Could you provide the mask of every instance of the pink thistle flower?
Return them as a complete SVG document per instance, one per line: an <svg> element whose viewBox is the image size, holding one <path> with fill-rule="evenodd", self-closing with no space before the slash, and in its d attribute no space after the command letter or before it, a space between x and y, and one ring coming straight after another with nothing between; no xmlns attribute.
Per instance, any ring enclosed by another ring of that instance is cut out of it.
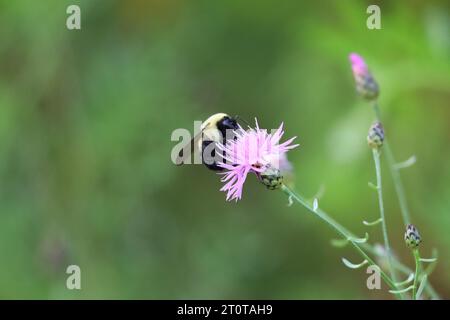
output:
<svg viewBox="0 0 450 320"><path fill-rule="evenodd" d="M226 145L219 144L218 148L223 151L222 157L224 161L219 163L219 166L225 169L221 181L226 184L219 190L227 192L227 201L241 199L244 184L249 173L254 173L259 177L269 177L266 173L270 171L270 178L276 171L278 174L278 178L281 179L280 171L286 164L287 159L285 153L290 150L298 146L298 144L292 145L294 137L280 144L280 140L284 133L283 128L283 122L280 126L274 133L268 133L266 129L260 129L255 118L256 128L249 128L247 131L240 127L235 131L236 139L227 141ZM268 187L272 187L267 184L262 180ZM276 185L271 186L276 189Z"/></svg>
<svg viewBox="0 0 450 320"><path fill-rule="evenodd" d="M379 93L379 88L377 83L369 70L367 65L364 60L361 56L355 53L350 53L349 58L356 85L356 89L359 94L363 97L368 100L372 100L377 98Z"/></svg>

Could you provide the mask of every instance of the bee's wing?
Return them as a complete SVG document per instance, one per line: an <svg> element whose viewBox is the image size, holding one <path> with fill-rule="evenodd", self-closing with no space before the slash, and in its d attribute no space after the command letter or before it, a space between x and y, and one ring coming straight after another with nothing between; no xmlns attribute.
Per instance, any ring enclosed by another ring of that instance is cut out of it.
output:
<svg viewBox="0 0 450 320"><path fill-rule="evenodd" d="M194 155L195 152L200 152L199 148L198 147L198 143L202 136L203 132L201 131L188 143L181 149L176 159L175 165L181 165L187 162L185 161L190 158L192 162L192 158L191 155Z"/></svg>

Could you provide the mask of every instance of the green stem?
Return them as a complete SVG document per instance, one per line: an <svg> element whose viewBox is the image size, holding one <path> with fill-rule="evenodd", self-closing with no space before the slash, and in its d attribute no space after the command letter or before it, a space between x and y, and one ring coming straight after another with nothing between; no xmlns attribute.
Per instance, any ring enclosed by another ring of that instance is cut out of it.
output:
<svg viewBox="0 0 450 320"><path fill-rule="evenodd" d="M411 223L410 214L406 199L405 193L399 170L395 167L396 163L393 153L386 138L385 137L384 144L384 148L386 157L396 192L399 203L401 213L404 224L406 226ZM429 294L431 298L436 299L440 299L440 297L429 282L428 282L426 286L425 291ZM412 270L395 259L394 264L396 268L405 274L411 273ZM377 100L373 105L374 112L378 121L382 122L381 116L381 112Z"/></svg>
<svg viewBox="0 0 450 320"><path fill-rule="evenodd" d="M419 277L420 273L420 257L419 250L417 249L413 249L413 253L415 261L415 265L416 269L415 270L413 287L412 298L414 300L416 300L416 294L418 286Z"/></svg>
<svg viewBox="0 0 450 320"><path fill-rule="evenodd" d="M392 152L387 141L385 139L385 146L384 144L386 156L391 173L399 203L404 224L406 227L410 222L410 215L406 199L405 193L399 172L399 169L394 166L396 162Z"/></svg>
<svg viewBox="0 0 450 320"><path fill-rule="evenodd" d="M404 189L400 174L399 173L399 169L395 167L396 161L392 152L389 146L387 139L385 139L384 144L384 148L388 164L393 181L396 192L398 199L403 220L405 226L409 225L411 220L409 210L407 203ZM382 122L381 118L381 114L379 106L376 101L373 106L376 117L378 121Z"/></svg>
<svg viewBox="0 0 450 320"><path fill-rule="evenodd" d="M382 278L388 285L392 290L398 290L397 286L383 270L371 259L359 245L352 240L353 235L333 219L329 215L319 208L314 209L311 204L306 201L303 197L296 193L286 186L282 184L281 190L290 197L296 200L300 204L324 221L330 226L334 229L343 237L349 241L360 255L369 262L370 265L374 265L380 270L380 274ZM397 297L400 298L400 294L396 294Z"/></svg>
<svg viewBox="0 0 450 320"><path fill-rule="evenodd" d="M394 257L392 257L393 267L398 271L405 275L409 275L414 272L413 271L413 270L399 261ZM430 282L427 282L425 289L425 291L431 298L435 300L439 300L440 296L439 295L431 284ZM375 250L373 246L367 243L360 244L362 248L371 254L375 255L381 258L384 258L384 255L382 255L376 250ZM430 274L432 270L427 270L426 274L428 275Z"/></svg>
<svg viewBox="0 0 450 320"><path fill-rule="evenodd" d="M390 275L394 282L397 282L397 278L395 270L392 263L392 256L387 230L387 225L386 221L383 201L382 186L382 182L380 160L380 155L378 149L374 148L373 150L373 157L375 165L376 172L377 186L377 192L379 204L380 215L382 222L382 229L383 235L386 254Z"/></svg>
<svg viewBox="0 0 450 320"><path fill-rule="evenodd" d="M393 258L393 267L397 270L406 275L408 275L413 272L410 268L399 261L395 258ZM367 252L380 258L385 258L384 254L382 254L378 251L371 245L368 243L363 243L359 246ZM439 299L441 298L429 282L428 282L426 286L425 290L428 294L428 295L434 299ZM336 222L337 221L332 220L334 224L336 224L343 231L352 238L356 237L354 234L344 227ZM303 202L307 205L302 204L311 211L311 206L307 207L308 203L305 201ZM286 194L290 195L287 191L283 190Z"/></svg>

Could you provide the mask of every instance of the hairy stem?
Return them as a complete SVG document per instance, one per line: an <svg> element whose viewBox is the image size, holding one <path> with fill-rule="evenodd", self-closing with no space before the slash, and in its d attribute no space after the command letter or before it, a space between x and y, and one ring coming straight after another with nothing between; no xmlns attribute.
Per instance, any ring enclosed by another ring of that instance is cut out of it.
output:
<svg viewBox="0 0 450 320"><path fill-rule="evenodd" d="M319 208L315 208L301 196L296 193L283 184L281 190L290 197L296 201L318 217L324 221L336 231L343 237L349 241L360 255L372 265L377 266L380 271L380 274L382 278L388 285L392 290L398 290L397 286L391 278L371 259L359 245L352 240L353 235L333 219L325 212ZM400 298L400 294L396 294L397 297Z"/></svg>
<svg viewBox="0 0 450 320"><path fill-rule="evenodd" d="M397 281L396 273L392 263L392 256L387 230L387 225L386 221L383 201L382 186L382 182L380 160L380 154L378 149L373 148L373 157L375 165L377 182L377 192L379 204L380 215L382 222L382 228L384 243L388 265L389 271L392 278L394 282L398 282Z"/></svg>

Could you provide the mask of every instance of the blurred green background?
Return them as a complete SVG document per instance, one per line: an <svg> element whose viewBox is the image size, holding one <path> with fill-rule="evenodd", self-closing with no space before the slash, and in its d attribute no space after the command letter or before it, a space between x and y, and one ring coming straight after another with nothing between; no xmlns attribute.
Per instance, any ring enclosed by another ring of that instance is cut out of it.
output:
<svg viewBox="0 0 450 320"><path fill-rule="evenodd" d="M1 0L0 11L0 298L275 298L297 299L312 298L391 298L384 283L382 290L368 291L364 270L350 271L340 261L342 256L358 263L359 259L351 249L334 249L329 241L336 236L326 225L299 206L287 207L288 201L281 192L268 191L252 177L246 184L242 201L227 203L218 176L201 166L176 167L170 162L171 134L175 128L193 129L193 120L201 120L216 112L237 114L250 121L257 116L262 127L275 128L284 120L287 136L297 135L301 146L288 154L295 168L296 189L311 197L324 185L325 193L319 205L348 228L361 235L367 230L361 220L376 220L378 213L376 194L366 185L376 177L365 137L374 116L369 105L356 96L347 54L354 51L364 56L381 87L380 101L387 136L399 161L416 154L417 163L402 173L414 222L423 236L422 255L429 256L433 247L439 249L440 261L431 281L442 297L450 298L450 12L449 1L245 1L131 0L63 1ZM413 260L403 241L403 228L399 208L387 168L383 165L386 211L391 242L397 255L412 268ZM69 32L66 27L66 7L72 3L81 6L82 30ZM366 29L366 6L374 3L381 6L382 30ZM65 270L69 264L80 265L82 290L67 291ZM371 241L382 241L379 228L370 229Z"/></svg>

